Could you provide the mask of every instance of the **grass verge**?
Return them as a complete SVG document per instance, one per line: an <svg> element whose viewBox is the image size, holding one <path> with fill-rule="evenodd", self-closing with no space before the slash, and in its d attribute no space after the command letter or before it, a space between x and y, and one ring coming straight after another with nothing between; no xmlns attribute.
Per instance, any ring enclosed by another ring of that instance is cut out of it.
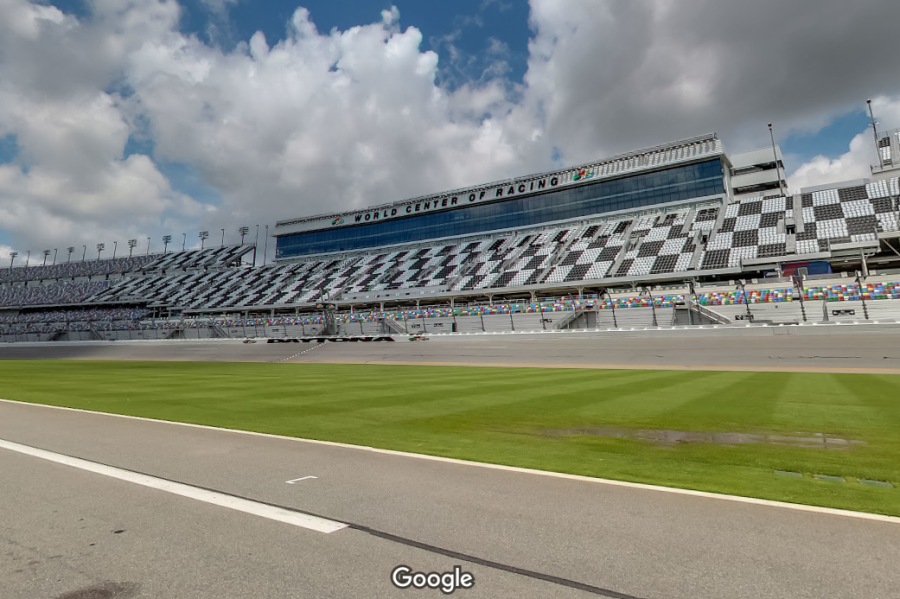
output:
<svg viewBox="0 0 900 599"><path fill-rule="evenodd" d="M353 365L162 362L0 361L0 398L355 444L531 468L894 515L900 517L900 376L882 375L734 372L577 370ZM609 436L611 427L622 434L639 430L665 430L762 435L824 434L857 442L840 451L777 444L705 442L669 443ZM859 479L892 482L895 488L866 486ZM816 479L815 474L843 477L845 482ZM801 477L779 476L774 471L801 472Z"/></svg>

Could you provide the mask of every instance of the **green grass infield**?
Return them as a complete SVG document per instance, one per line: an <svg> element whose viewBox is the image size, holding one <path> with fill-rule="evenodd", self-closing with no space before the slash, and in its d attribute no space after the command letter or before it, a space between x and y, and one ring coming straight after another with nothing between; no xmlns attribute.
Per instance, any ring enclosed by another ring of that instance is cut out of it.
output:
<svg viewBox="0 0 900 599"><path fill-rule="evenodd" d="M383 448L561 472L900 516L900 375L608 370L169 362L0 361L0 398Z"/></svg>

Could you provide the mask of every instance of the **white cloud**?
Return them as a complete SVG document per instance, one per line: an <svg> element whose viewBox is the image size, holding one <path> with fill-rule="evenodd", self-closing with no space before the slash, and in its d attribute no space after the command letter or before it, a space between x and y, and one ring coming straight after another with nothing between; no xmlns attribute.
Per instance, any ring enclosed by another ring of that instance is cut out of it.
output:
<svg viewBox="0 0 900 599"><path fill-rule="evenodd" d="M19 147L19 156L13 163L0 165L0 228L10 232L17 248L53 247L114 241L155 232L162 217L168 211L178 212L183 218L200 217L201 210L195 201L175 192L148 155L122 156L131 131L120 97L105 90L125 65L126 58L147 40L163 37L177 24L179 9L171 2L133 2L126 4L97 0L93 22L83 24L53 8L16 0L0 0L0 11L10 16L0 27L0 135L14 135Z"/></svg>
<svg viewBox="0 0 900 599"><path fill-rule="evenodd" d="M607 152L616 153L713 131L720 133L728 150L738 151L768 144L767 122L777 122L782 136L793 130L817 130L854 103L858 107L868 95L897 94L900 87L871 57L892 52L893 20L900 17L900 4L886 0L860 0L851 6L841 0L760 0L753 2L715 2L708 0L648 0L640 2L584 2L580 0L532 0L531 24L536 33L531 41L525 108L542 116L545 136L563 150L567 162L587 160ZM876 47L849 43L863 37Z"/></svg>
<svg viewBox="0 0 900 599"><path fill-rule="evenodd" d="M239 0L201 0L202 4L206 5L211 11L218 13L226 13L230 6L238 3Z"/></svg>
<svg viewBox="0 0 900 599"><path fill-rule="evenodd" d="M179 32L180 6L173 0L92 0L92 17L82 20L28 0L0 0L0 136L15 134L22 153L14 163L0 166L0 227L12 234L14 247L103 242L207 228L211 230L374 204L549 168L558 149L567 164L717 130L733 151L768 143L767 121L778 121L780 134L820 128L860 95L881 95L875 104L883 121L900 116L898 87L870 57L888 54L900 4L886 0L761 0L756 3L723 3L700 0L627 2L568 0L531 0L528 71L521 85L504 79L508 49L494 41L483 77L449 89L439 84L439 55L421 49L422 33L414 27L403 29L397 8L386 9L375 23L320 34L305 8L295 10L285 38L272 45L260 32L228 51ZM856 178L868 163L865 141L854 140L846 154L836 159L818 158L796 170L791 183L801 187L834 178ZM219 205L203 204L175 192L156 164L161 160L188 163L223 197ZM124 158L126 142L135 135L153 143L155 155ZM225 15L233 0L205 0L215 10ZM846 42L866 30L866 46Z"/></svg>
<svg viewBox="0 0 900 599"><path fill-rule="evenodd" d="M159 156L196 165L208 182L225 194L220 217L229 224L261 214L275 218L364 205L506 175L520 154L496 120L480 118L504 105L505 95L497 86L465 87L451 94L435 85L438 55L420 51L421 34L416 28L396 31L396 11L384 14L382 22L320 36L305 9L296 10L287 39L270 48L262 34L255 34L248 45L226 54L191 39L181 39L177 45L149 45L133 55L127 82L136 90L133 109L148 116Z"/></svg>
<svg viewBox="0 0 900 599"><path fill-rule="evenodd" d="M870 165L878 164L878 158L875 149L874 138L871 128L853 137L847 152L836 158L831 159L820 155L799 166L790 176L788 181L792 192L796 193L805 187L862 179L871 177ZM872 100L872 105L878 121L880 134L900 127L900 98L881 96Z"/></svg>
<svg viewBox="0 0 900 599"><path fill-rule="evenodd" d="M848 151L837 158L831 159L820 155L799 166L793 174L788 177L788 185L791 193L799 193L802 188L867 178L871 177L870 165L877 162L871 132L857 134L851 142Z"/></svg>

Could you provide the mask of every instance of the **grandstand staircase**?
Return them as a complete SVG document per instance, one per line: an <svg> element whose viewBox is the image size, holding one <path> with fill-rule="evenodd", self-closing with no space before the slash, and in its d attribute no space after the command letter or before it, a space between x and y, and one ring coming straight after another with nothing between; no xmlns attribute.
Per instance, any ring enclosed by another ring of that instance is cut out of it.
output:
<svg viewBox="0 0 900 599"><path fill-rule="evenodd" d="M588 227L583 226L572 230L572 232L562 244L558 244L556 249L550 255L545 267L541 270L536 280L540 281L544 281L550 274L568 255L572 246L583 238L582 236Z"/></svg>
<svg viewBox="0 0 900 599"><path fill-rule="evenodd" d="M622 247L613 263L608 270L609 276L615 277L618 270L625 259L631 239L632 231L636 226L640 219L636 218L630 223L625 231L621 235L623 242Z"/></svg>
<svg viewBox="0 0 900 599"><path fill-rule="evenodd" d="M689 236L692 234L691 228L698 213L698 212L695 208L691 207L685 214L684 220L684 224L682 225L682 229L679 233Z"/></svg>
<svg viewBox="0 0 900 599"><path fill-rule="evenodd" d="M705 318L710 320L714 324L732 324L731 319L716 311L704 306L698 304L694 304L695 310Z"/></svg>
<svg viewBox="0 0 900 599"><path fill-rule="evenodd" d="M384 319L384 323L391 333L392 334L396 334L403 335L407 334L405 328L397 321L391 318L385 317Z"/></svg>
<svg viewBox="0 0 900 599"><path fill-rule="evenodd" d="M693 242L695 246L694 254L688 267L688 270L694 270L698 268L705 252L706 244L702 244L702 237L703 233L700 229L693 232Z"/></svg>
<svg viewBox="0 0 900 599"><path fill-rule="evenodd" d="M679 303L674 305L671 322L672 326L708 325L721 324L729 324L730 322L726 317L712 310L707 309L703 310L705 307L690 302L689 304Z"/></svg>
<svg viewBox="0 0 900 599"><path fill-rule="evenodd" d="M797 248L796 239L796 234L787 234L785 238L785 253L789 255L796 253L796 246Z"/></svg>
<svg viewBox="0 0 900 599"><path fill-rule="evenodd" d="M162 339L171 340L178 339L182 339L186 338L182 329L178 328L179 329L174 329L166 332Z"/></svg>
<svg viewBox="0 0 900 599"><path fill-rule="evenodd" d="M589 328L590 322L589 314L594 316L593 320L595 326L597 322L596 314L592 311L576 310L566 314L566 316L556 322L555 327L558 330L565 330L575 328Z"/></svg>
<svg viewBox="0 0 900 599"><path fill-rule="evenodd" d="M529 246L529 243L521 243L522 238L514 235L508 238L496 251L496 253L511 251L510 255L496 266L492 270L488 278L481 283L487 287L494 287L496 282L510 269L518 262L521 256Z"/></svg>

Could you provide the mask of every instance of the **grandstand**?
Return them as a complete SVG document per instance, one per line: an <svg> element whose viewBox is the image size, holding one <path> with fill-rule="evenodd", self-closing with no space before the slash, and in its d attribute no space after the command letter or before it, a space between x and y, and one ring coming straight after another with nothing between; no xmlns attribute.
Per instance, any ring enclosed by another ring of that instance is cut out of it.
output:
<svg viewBox="0 0 900 599"><path fill-rule="evenodd" d="M770 148L742 154L736 170L713 134L569 169L483 185L347 213L280 221L275 228L277 263L254 268L244 262L253 245L228 246L113 260L99 260L34 268L12 268L0 271L0 332L4 339L108 338L117 331L136 337L182 335L194 329L198 336L255 336L276 327L281 334L346 334L472 332L625 326L725 324L746 318L776 324L834 321L836 313L828 304L844 302L839 318L900 320L900 309L894 308L900 281L900 253L892 244L900 235L897 176L783 193L784 183L753 178L754 160L769 179L780 176ZM326 325L321 303L335 304L333 324ZM722 306L751 305L745 316Z"/></svg>
<svg viewBox="0 0 900 599"><path fill-rule="evenodd" d="M152 262L157 256L142 256L112 259L69 262L50 266L22 267L11 268L0 270L0 282L18 282L52 280L75 280L140 271L146 265Z"/></svg>

